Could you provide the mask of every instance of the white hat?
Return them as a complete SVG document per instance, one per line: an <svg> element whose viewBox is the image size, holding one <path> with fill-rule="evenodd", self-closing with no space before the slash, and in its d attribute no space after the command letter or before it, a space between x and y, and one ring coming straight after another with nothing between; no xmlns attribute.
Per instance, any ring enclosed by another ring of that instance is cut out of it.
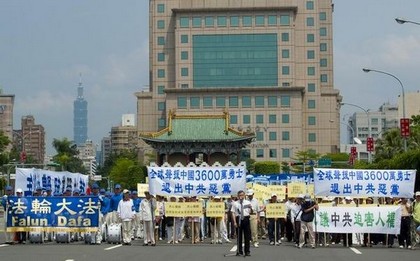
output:
<svg viewBox="0 0 420 261"><path fill-rule="evenodd" d="M251 189L250 188L247 192L247 195L250 196L254 194L254 191Z"/></svg>
<svg viewBox="0 0 420 261"><path fill-rule="evenodd" d="M219 196L214 196L214 199L221 199L221 197Z"/></svg>
<svg viewBox="0 0 420 261"><path fill-rule="evenodd" d="M305 196L306 195L300 194L295 198L302 198L302 200Z"/></svg>
<svg viewBox="0 0 420 261"><path fill-rule="evenodd" d="M352 198L348 196L344 198L346 199L344 200L352 200Z"/></svg>
<svg viewBox="0 0 420 261"><path fill-rule="evenodd" d="M123 192L123 194L129 193L131 192L127 189L124 189Z"/></svg>
<svg viewBox="0 0 420 261"><path fill-rule="evenodd" d="M418 192L415 192L415 196L420 196L420 191L416 191Z"/></svg>
<svg viewBox="0 0 420 261"><path fill-rule="evenodd" d="M23 193L23 190L20 188L19 187L16 191L16 193Z"/></svg>
<svg viewBox="0 0 420 261"><path fill-rule="evenodd" d="M271 197L275 197L273 196L277 197L277 194L276 193L272 193L271 196Z"/></svg>

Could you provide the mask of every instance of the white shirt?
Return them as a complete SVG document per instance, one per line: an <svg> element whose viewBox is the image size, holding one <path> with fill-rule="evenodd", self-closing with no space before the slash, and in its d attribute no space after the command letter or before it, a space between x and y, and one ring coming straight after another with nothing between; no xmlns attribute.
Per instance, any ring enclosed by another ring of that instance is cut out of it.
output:
<svg viewBox="0 0 420 261"><path fill-rule="evenodd" d="M294 222L296 216L296 221L301 221L301 216L302 212L301 209L301 205L299 205L295 203L294 203L290 205L291 213L291 221Z"/></svg>
<svg viewBox="0 0 420 261"><path fill-rule="evenodd" d="M250 200L251 206L252 206L253 214L257 214L259 211L259 203L257 199L253 198L254 199Z"/></svg>
<svg viewBox="0 0 420 261"><path fill-rule="evenodd" d="M117 212L120 218L124 221L129 221L133 219L135 215L135 213L132 199L130 199L126 201L122 200L119 202Z"/></svg>
<svg viewBox="0 0 420 261"><path fill-rule="evenodd" d="M143 221L152 221L152 216L151 201L150 201L146 198L142 200L140 204L140 209L141 217Z"/></svg>
<svg viewBox="0 0 420 261"><path fill-rule="evenodd" d="M243 209L243 216L245 217L250 216L252 210L252 206L250 201L245 199L242 202L242 208L241 205L241 201L239 200L235 201L232 205L232 210L231 210L235 215L236 216L241 216L241 209Z"/></svg>

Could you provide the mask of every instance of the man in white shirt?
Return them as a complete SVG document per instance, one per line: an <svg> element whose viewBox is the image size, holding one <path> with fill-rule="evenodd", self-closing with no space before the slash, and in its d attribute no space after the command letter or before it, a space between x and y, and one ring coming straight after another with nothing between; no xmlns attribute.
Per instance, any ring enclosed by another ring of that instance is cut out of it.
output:
<svg viewBox="0 0 420 261"><path fill-rule="evenodd" d="M237 243L237 255L244 255L242 245L243 240L241 236L244 236L245 256L250 256L250 244L251 236L250 221L250 217L252 210L251 202L245 199L245 192L241 190L238 193L238 200L232 204L232 216L234 220L234 224L237 229L237 234L238 238Z"/></svg>
<svg viewBox="0 0 420 261"><path fill-rule="evenodd" d="M117 210L118 217L120 218L122 222L123 242L124 245L131 245L131 236L132 220L134 219L135 215L134 207L132 199L130 197L130 191L124 188L123 193L123 197L121 201L119 202Z"/></svg>
<svg viewBox="0 0 420 261"><path fill-rule="evenodd" d="M250 201L252 208L252 213L250 216L250 220L251 236L253 245L257 248L259 247L258 236L258 223L260 222L259 211L259 203L257 199L253 198L254 194L254 191L250 188L247 192L248 200Z"/></svg>
<svg viewBox="0 0 420 261"><path fill-rule="evenodd" d="M156 245L155 241L154 234L153 214L155 206L154 206L152 197L147 190L144 193L146 197L146 198L141 201L140 206L140 210L142 217L143 226L143 230L144 236L143 235L144 242L143 246L147 246L150 242L151 246L155 246Z"/></svg>

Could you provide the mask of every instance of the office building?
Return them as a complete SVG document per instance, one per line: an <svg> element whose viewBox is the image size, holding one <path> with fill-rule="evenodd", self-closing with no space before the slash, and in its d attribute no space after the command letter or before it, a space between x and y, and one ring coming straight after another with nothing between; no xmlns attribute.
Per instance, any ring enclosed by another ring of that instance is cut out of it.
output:
<svg viewBox="0 0 420 261"><path fill-rule="evenodd" d="M86 142L88 137L87 133L88 131L88 102L84 99L83 92L83 88L81 80L80 81L77 90L77 97L73 105L74 109L73 130L74 138L74 142L79 146Z"/></svg>

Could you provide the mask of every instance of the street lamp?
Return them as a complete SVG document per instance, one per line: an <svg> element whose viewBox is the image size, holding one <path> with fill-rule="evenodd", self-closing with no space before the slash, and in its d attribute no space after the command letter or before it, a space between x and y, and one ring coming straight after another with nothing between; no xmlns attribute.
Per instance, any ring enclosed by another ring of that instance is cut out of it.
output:
<svg viewBox="0 0 420 261"><path fill-rule="evenodd" d="M396 19L395 17L395 21L400 24L409 23L415 24L416 25L420 25L420 23L409 20L408 20L404 18L397 17Z"/></svg>
<svg viewBox="0 0 420 261"><path fill-rule="evenodd" d="M408 127L408 134L405 129L402 125L401 127L401 122L403 122L407 123L408 121L408 119L406 119L406 115L405 98L405 94L404 87L400 79L394 75L390 73L383 71L366 68L362 68L363 72L369 73L370 72L374 72L384 74L389 76L397 80L401 86L402 92L403 113L403 119L401 119L400 124L401 133L404 139L404 150L406 153L407 149L407 134L409 137L409 126L404 126L404 127Z"/></svg>
<svg viewBox="0 0 420 261"><path fill-rule="evenodd" d="M25 139L26 137L31 135L32 134L36 133L40 133L40 130L33 130L35 131L30 130L29 132L24 135L20 132L13 130L13 133L17 135L21 139L22 143L21 150L21 158L23 154L24 156L25 150L25 142L26 144Z"/></svg>
<svg viewBox="0 0 420 261"><path fill-rule="evenodd" d="M352 106L358 108L362 110L366 113L368 125L368 137L366 141L367 148L368 154L368 163L371 163L372 159L372 151L369 147L368 144L368 140L372 139L371 138L371 127L369 111L358 105L350 103L341 103L341 105L347 105Z"/></svg>

